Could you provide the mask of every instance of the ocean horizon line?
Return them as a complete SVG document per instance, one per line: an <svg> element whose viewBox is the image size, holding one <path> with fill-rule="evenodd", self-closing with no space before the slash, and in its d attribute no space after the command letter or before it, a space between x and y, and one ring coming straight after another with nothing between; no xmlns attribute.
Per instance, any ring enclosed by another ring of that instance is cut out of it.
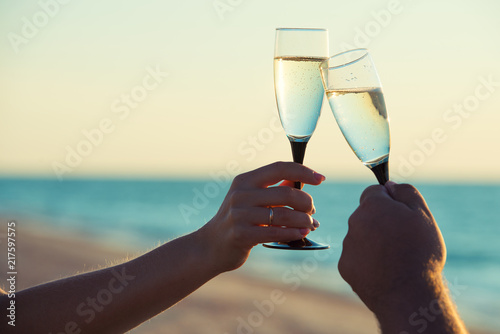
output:
<svg viewBox="0 0 500 334"><path fill-rule="evenodd" d="M231 175L219 176L214 173L203 176L198 174L194 175L139 175L135 174L123 175L97 174L81 175L73 176L58 180L56 176L52 176L44 174L0 174L0 181L52 181L60 183L69 182L172 182L176 183L189 182L205 182L230 183L236 175ZM495 187L500 186L500 179L492 179L488 180L482 179L462 179L446 178L440 179L434 178L417 178L401 180L395 179L394 181L398 183L407 183L419 185L442 185L487 186ZM365 185L377 184L377 181L370 175L358 178L350 177L333 177L327 175L327 179L323 183L350 184L367 184Z"/></svg>

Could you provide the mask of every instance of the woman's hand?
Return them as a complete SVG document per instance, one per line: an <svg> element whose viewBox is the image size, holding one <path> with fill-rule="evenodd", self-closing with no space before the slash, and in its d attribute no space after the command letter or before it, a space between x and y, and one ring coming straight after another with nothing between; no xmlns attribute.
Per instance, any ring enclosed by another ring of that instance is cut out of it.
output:
<svg viewBox="0 0 500 334"><path fill-rule="evenodd" d="M209 255L216 265L219 272L229 271L240 267L248 259L251 248L260 243L278 241L288 241L300 239L319 226L318 222L311 217L315 210L312 197L301 190L289 187L290 182L298 181L313 185L319 185L326 177L302 165L291 162L277 162L237 176L234 180L217 214L204 226L198 232L209 251ZM283 181L282 187L269 187Z"/></svg>

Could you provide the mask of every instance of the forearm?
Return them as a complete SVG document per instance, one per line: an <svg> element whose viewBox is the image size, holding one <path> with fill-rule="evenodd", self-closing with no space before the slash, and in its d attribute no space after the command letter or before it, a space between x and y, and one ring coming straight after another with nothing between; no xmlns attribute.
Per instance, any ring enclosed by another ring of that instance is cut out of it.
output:
<svg viewBox="0 0 500 334"><path fill-rule="evenodd" d="M270 187L281 181L290 180L316 185L325 180L323 176L300 164L283 162L278 162L238 176L234 180L217 214L198 231L170 242L138 258L123 264L93 272L64 279L21 291L16 294L16 309L19 321L16 322L16 329L23 333L123 333L168 308L220 273L239 268L247 259L252 248L259 243L300 239L316 228L311 215L315 210L311 196L300 190L287 187ZM0 296L0 308L7 309L9 300L6 296ZM0 333L5 332L6 321L0 323ZM274 212L274 221L269 220L270 212ZM274 226L265 226L270 222Z"/></svg>
<svg viewBox="0 0 500 334"><path fill-rule="evenodd" d="M218 274L212 263L204 243L196 232L174 240L148 253L129 262L101 270L56 281L21 291L16 294L16 305L19 305L18 312L19 319L25 319L16 323L16 329L22 332L33 332L56 333L63 332L88 333L123 333L173 305L212 278ZM2 301L2 308L5 301L5 297Z"/></svg>
<svg viewBox="0 0 500 334"><path fill-rule="evenodd" d="M428 284L423 287L416 286L410 291L404 294L399 294L399 297L390 297L386 300L374 312L380 324L380 327L383 334L395 333L402 334L424 333L433 334L464 334L468 333L459 315L453 302L450 298L447 289L443 283L440 276L430 285Z"/></svg>

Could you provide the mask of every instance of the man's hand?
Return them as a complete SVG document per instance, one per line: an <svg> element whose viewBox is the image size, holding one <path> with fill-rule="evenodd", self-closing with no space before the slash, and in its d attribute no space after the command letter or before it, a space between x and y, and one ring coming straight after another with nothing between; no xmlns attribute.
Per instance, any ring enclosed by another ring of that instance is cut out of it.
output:
<svg viewBox="0 0 500 334"><path fill-rule="evenodd" d="M409 320L414 312L418 312L421 307L433 307L440 316L427 319L425 325L426 333L466 333L448 295L441 276L446 257L446 250L442 235L424 199L413 186L406 184L400 185L390 181L384 186L377 185L368 187L361 196L359 206L349 219L349 229L344 241L342 254L339 263L339 272L366 305L377 317L384 333L410 333L423 330L424 326L413 326Z"/></svg>

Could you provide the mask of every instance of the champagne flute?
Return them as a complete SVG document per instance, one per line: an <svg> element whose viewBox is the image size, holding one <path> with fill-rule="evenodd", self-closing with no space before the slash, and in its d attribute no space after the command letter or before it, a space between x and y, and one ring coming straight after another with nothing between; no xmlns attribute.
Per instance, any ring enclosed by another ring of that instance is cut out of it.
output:
<svg viewBox="0 0 500 334"><path fill-rule="evenodd" d="M321 110L324 94L319 65L328 58L328 31L325 29L277 28L276 35L274 61L274 78L276 98L281 123L291 144L292 153L294 162L303 163L306 147L315 129ZM288 242L279 242L264 244L264 246L272 248L302 250L319 249L326 249L330 246L317 243L307 238ZM295 182L295 188L301 189L303 185L299 182Z"/></svg>
<svg viewBox="0 0 500 334"><path fill-rule="evenodd" d="M390 145L389 119L388 118L380 81L373 62L367 49L356 49L340 53L321 63L321 76L329 103L336 120L346 140L356 155L375 175L379 183L383 185L389 180L389 172L388 168Z"/></svg>

